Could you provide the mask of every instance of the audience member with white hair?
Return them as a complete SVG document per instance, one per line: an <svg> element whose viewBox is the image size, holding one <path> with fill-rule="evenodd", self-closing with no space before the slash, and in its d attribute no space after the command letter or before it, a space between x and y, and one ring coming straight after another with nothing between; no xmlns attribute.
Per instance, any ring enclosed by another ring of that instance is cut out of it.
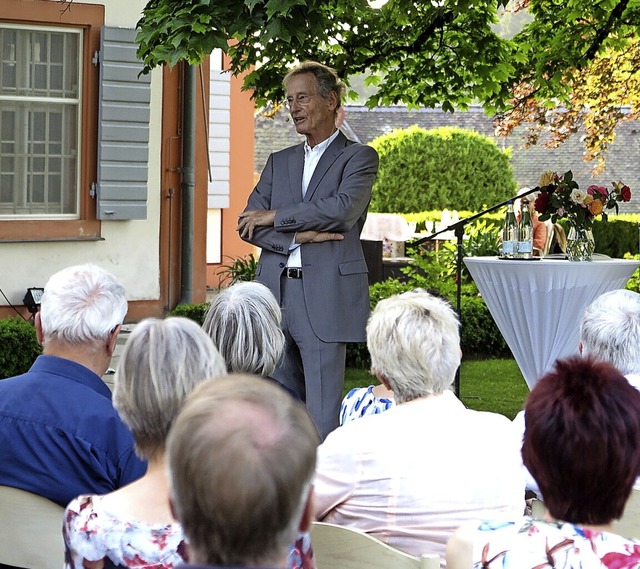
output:
<svg viewBox="0 0 640 569"><path fill-rule="evenodd" d="M204 382L190 396L172 428L168 442L168 461L172 507L188 538L191 564L184 569L261 567L275 569L285 569L289 545L299 531L307 531L312 521L312 481L319 439L315 427L303 405L272 384L253 376L236 375Z"/></svg>
<svg viewBox="0 0 640 569"><path fill-rule="evenodd" d="M220 290L212 300L205 316L203 327L223 356L229 373L246 373L260 376L278 385L295 399L300 400L297 392L280 383L271 376L283 355L285 347L285 338L281 327L282 315L280 307L272 292L265 285L255 282L238 282ZM288 569L311 569L315 567L310 537L308 534L300 534L290 551Z"/></svg>
<svg viewBox="0 0 640 569"><path fill-rule="evenodd" d="M578 349L582 356L609 363L619 370L633 387L640 390L640 322L640 294L624 289L618 289L600 295L584 310L580 325L580 338ZM525 411L520 411L513 420L514 426L519 435L523 438L525 429ZM527 470L527 488L543 498L537 483ZM640 488L640 480L635 486Z"/></svg>
<svg viewBox="0 0 640 569"><path fill-rule="evenodd" d="M222 288L211 302L204 319L203 327L225 359L229 373L247 373L261 376L277 383L298 400L299 398L296 392L284 386L271 377L283 355L285 347L285 337L281 328L282 316L280 306L269 288L259 282L238 282L228 287Z"/></svg>
<svg viewBox="0 0 640 569"><path fill-rule="evenodd" d="M114 276L98 266L88 264L66 268L51 276L45 285L39 312L35 316L36 334L44 350L26 374L0 381L0 484L38 494L62 506L81 493L107 493L134 481L144 474L147 465L135 456L133 436L119 418L112 404L110 388L101 379L109 366L119 332L127 311L127 302L124 289Z"/></svg>
<svg viewBox="0 0 640 569"><path fill-rule="evenodd" d="M225 358L229 372L254 374L266 377L273 373L284 352L285 340L281 327L282 316L280 308L273 294L266 286L256 282L238 282L228 287L222 288L213 299L205 316L203 327Z"/></svg>
<svg viewBox="0 0 640 569"><path fill-rule="evenodd" d="M580 327L580 340L579 349L582 355L611 363L622 373L633 386L640 390L640 294L628 290L620 289L608 292L598 297L585 310Z"/></svg>
<svg viewBox="0 0 640 569"><path fill-rule="evenodd" d="M180 525L174 521L169 505L168 483L165 467L165 445L169 430L189 393L205 379L226 374L225 362L205 332L194 322L185 318L171 317L163 320L149 318L136 325L124 348L115 377L114 402L119 414L133 433L138 454L148 461L148 471L141 479L117 491L104 495L81 495L69 504L65 513L63 530L66 546L66 567L76 569L87 567L107 567L124 568L145 566L170 569L186 560L184 537Z"/></svg>
<svg viewBox="0 0 640 569"><path fill-rule="evenodd" d="M316 516L324 521L351 526L371 534L410 554L433 553L444 555L446 542L458 526L470 520L522 514L524 503L524 481L518 441L508 419L501 415L466 409L450 389L461 358L458 320L450 304L419 289L381 300L371 315L367 328L367 343L371 356L373 372L381 382L393 391L398 404L385 412L353 421L332 432L318 449L318 462L315 480Z"/></svg>

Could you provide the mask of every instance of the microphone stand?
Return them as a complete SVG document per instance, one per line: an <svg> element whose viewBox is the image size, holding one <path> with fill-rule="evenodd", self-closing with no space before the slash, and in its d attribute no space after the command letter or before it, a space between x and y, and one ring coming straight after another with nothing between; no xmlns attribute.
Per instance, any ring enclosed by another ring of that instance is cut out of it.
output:
<svg viewBox="0 0 640 569"><path fill-rule="evenodd" d="M462 327L461 300L462 272L462 260L464 256L463 242L465 226L486 214L506 206L510 201L515 201L540 190L536 187L501 202L468 217L458 220L447 227L411 243L411 247L417 247L428 241L432 240L437 236L445 232L453 230L457 240L456 255L456 310ZM460 384L460 367L456 372L454 383L454 392L459 398Z"/></svg>

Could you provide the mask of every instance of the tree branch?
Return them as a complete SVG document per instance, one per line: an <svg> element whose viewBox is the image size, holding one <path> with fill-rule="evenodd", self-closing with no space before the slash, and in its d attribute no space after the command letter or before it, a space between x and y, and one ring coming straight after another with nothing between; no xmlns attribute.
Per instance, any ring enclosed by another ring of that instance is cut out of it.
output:
<svg viewBox="0 0 640 569"><path fill-rule="evenodd" d="M609 35L613 26L616 21L621 19L623 13L627 7L629 0L621 0L611 12L607 21L598 31L594 40L585 53L583 57L588 61L590 61L594 58L604 41Z"/></svg>

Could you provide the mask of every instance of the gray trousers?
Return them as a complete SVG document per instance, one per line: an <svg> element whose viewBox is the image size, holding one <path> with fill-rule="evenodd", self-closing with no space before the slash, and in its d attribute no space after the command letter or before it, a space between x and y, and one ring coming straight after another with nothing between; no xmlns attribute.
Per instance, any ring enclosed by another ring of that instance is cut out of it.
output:
<svg viewBox="0 0 640 569"><path fill-rule="evenodd" d="M278 381L296 392L305 404L322 440L339 425L339 413L344 382L346 343L324 342L318 338L312 329L307 310L307 302L314 302L304 298L303 279L289 279L283 276L281 280L281 305L283 316L283 330L286 340L285 355L272 376ZM327 306L328 311L335 307Z"/></svg>

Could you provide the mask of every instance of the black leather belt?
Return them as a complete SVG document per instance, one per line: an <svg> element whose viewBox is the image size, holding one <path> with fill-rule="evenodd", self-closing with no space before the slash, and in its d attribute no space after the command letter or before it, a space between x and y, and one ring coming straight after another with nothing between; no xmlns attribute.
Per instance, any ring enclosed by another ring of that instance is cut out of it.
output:
<svg viewBox="0 0 640 569"><path fill-rule="evenodd" d="M286 267L283 274L286 278L293 279L301 279L302 277L302 268L290 267Z"/></svg>

